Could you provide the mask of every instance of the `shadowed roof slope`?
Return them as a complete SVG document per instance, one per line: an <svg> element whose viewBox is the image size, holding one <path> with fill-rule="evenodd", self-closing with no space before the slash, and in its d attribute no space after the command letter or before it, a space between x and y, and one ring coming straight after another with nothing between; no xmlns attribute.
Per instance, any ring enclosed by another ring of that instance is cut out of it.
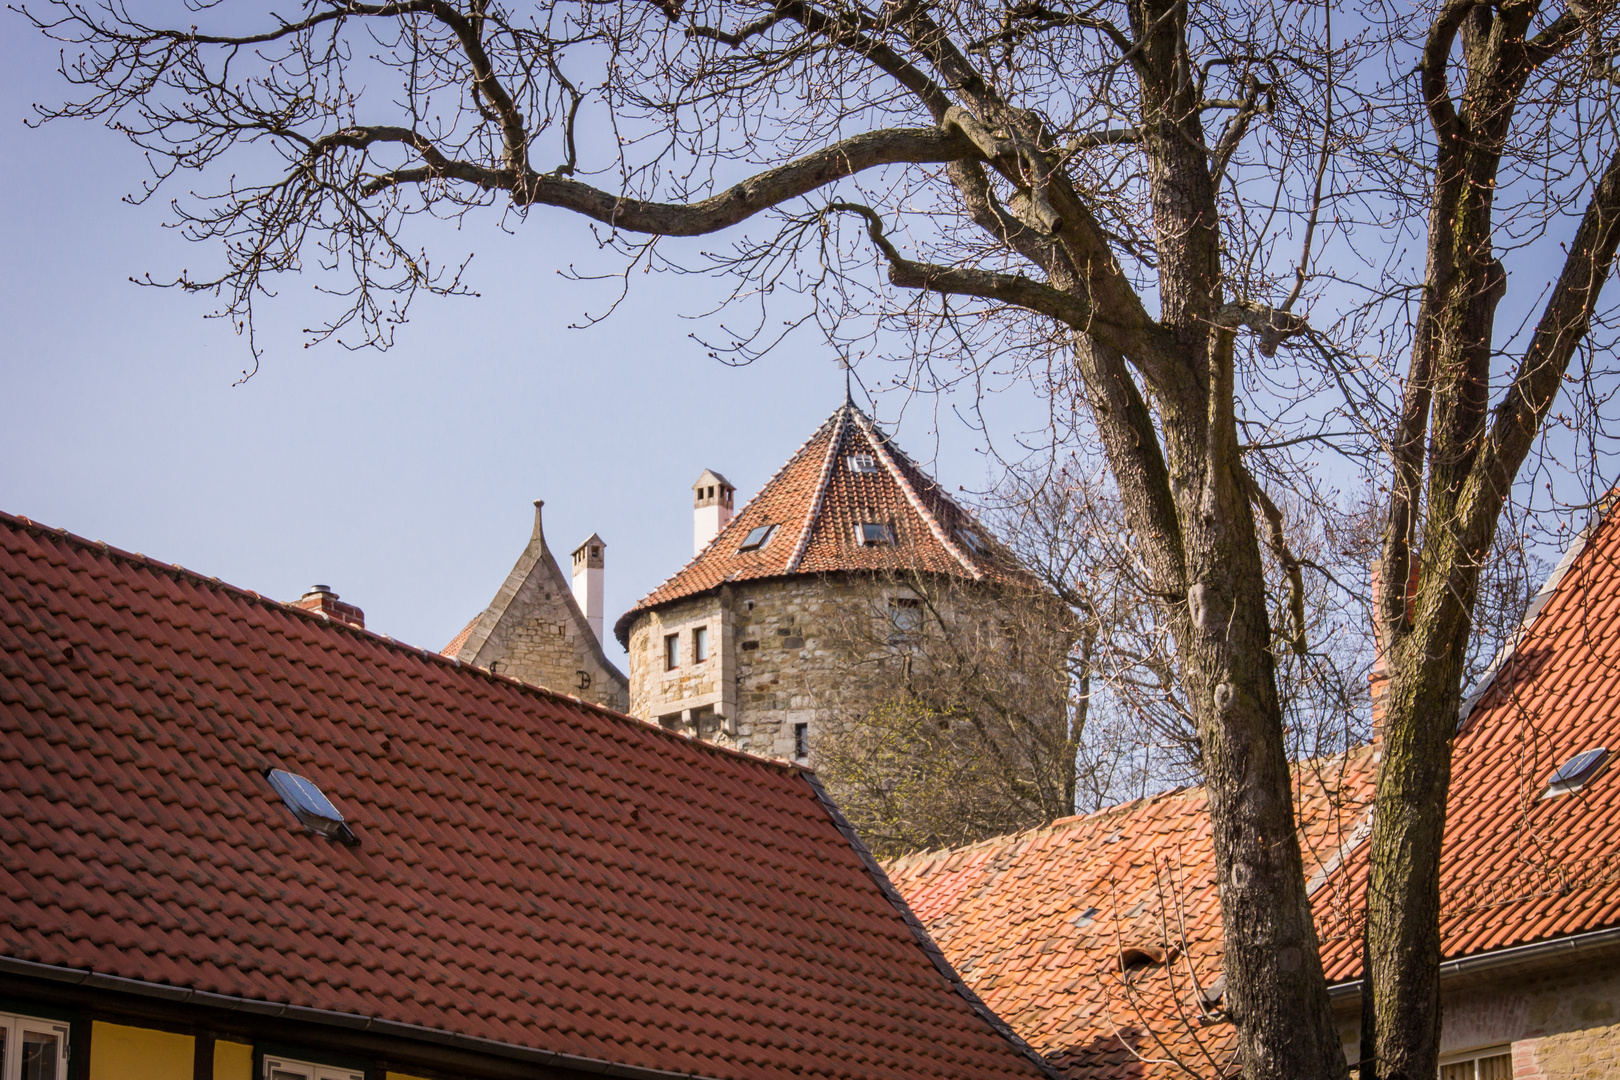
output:
<svg viewBox="0 0 1620 1080"><path fill-rule="evenodd" d="M1149 1076L1186 1076L1176 1059L1200 1075L1227 1075L1236 1049L1235 1029L1222 1020L1220 1003L1223 939L1205 790L1191 787L959 849L920 853L889 863L889 876L962 977L1016 1032L1071 1076L1088 1080ZM1327 873L1361 844L1372 779L1372 752L1363 748L1337 758L1314 761L1297 768L1294 797L1319 931L1337 925L1350 897L1342 892L1342 875Z"/></svg>
<svg viewBox="0 0 1620 1080"><path fill-rule="evenodd" d="M360 1018L564 1056L553 1064L612 1071L601 1063L738 1080L798 1077L1031 1079L1042 1073L934 960L806 772L678 737L632 719L324 620L181 570L0 514L0 894L7 920L0 970L94 973ZM347 848L299 827L262 774L278 766L311 778L346 817L361 843Z"/></svg>
<svg viewBox="0 0 1620 1080"><path fill-rule="evenodd" d="M901 451L857 406L846 400L699 555L618 619L614 633L627 646L630 627L637 613L735 581L841 571L915 569L979 579L1017 573L1013 559L968 513ZM887 524L893 531L893 543L863 544L856 535L860 523ZM755 550L741 550L751 532L775 525L768 542Z"/></svg>

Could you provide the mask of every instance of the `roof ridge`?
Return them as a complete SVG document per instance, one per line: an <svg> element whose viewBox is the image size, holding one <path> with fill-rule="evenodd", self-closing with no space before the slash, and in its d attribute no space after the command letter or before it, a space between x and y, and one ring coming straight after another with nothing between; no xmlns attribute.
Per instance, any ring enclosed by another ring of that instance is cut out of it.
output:
<svg viewBox="0 0 1620 1080"><path fill-rule="evenodd" d="M618 625L629 615L637 611L647 598L654 595L677 579L713 548L730 528L729 522L726 527L720 529L704 548L696 553L684 564L664 579L615 622L615 633ZM768 489L804 452L837 416L842 410L842 406L818 426L762 485L749 502L744 504L743 510ZM740 511L732 520L736 521L741 515Z"/></svg>
<svg viewBox="0 0 1620 1080"><path fill-rule="evenodd" d="M234 595L276 611L290 613L315 625L377 643L390 649L458 671L466 671L544 699L565 701L617 722L632 724L670 739L682 740L708 750L764 764L788 773L807 771L803 766L699 740L667 730L658 725L554 689L530 683L399 640L377 631L361 628L277 600L190 569L88 539L63 528L47 526L26 517L0 510L0 526L8 526L43 537L66 542L85 550L164 573L184 575L199 586Z"/></svg>
<svg viewBox="0 0 1620 1080"><path fill-rule="evenodd" d="M891 455L885 440L876 437L872 423L859 409L851 406L855 414L857 425L913 509L922 519L934 537L976 581L984 578L984 572L968 558L946 531L931 510L922 500Z"/></svg>
<svg viewBox="0 0 1620 1080"><path fill-rule="evenodd" d="M845 431L849 411L855 409L852 403L845 401L828 421L836 421L836 426L829 441L828 448L811 502L794 549L784 567L784 574L796 573L806 550L824 502L826 491Z"/></svg>

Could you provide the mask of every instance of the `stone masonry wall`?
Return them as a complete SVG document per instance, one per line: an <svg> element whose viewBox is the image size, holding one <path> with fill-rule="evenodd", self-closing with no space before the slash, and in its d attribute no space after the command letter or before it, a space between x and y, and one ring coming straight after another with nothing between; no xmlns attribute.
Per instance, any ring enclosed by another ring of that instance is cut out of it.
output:
<svg viewBox="0 0 1620 1080"><path fill-rule="evenodd" d="M692 598L641 614L630 629L630 714L685 730L753 754L808 763L806 757L795 757L795 726L804 723L811 748L821 727L858 688L845 653L829 648L826 639L836 619L847 616L851 605L871 605L872 583L835 576L802 576L723 586L717 593ZM712 658L704 665L689 664L693 628L702 625L710 627ZM664 670L664 638L672 632L681 635L682 665L673 671ZM714 730L697 731L691 713L712 706L717 714Z"/></svg>
<svg viewBox="0 0 1620 1080"><path fill-rule="evenodd" d="M1511 1049L1513 1080L1593 1080L1620 1076L1620 955L1597 959L1568 954L1561 970L1537 976L1504 975L1476 988L1443 993L1442 1062L1496 1048ZM1354 1055L1358 1044L1354 1017L1342 1016L1347 1055Z"/></svg>

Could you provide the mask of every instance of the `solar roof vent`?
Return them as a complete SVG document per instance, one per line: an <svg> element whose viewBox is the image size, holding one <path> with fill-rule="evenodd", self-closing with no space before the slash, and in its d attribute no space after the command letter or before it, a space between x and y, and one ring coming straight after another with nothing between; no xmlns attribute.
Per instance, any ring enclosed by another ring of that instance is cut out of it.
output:
<svg viewBox="0 0 1620 1080"><path fill-rule="evenodd" d="M1611 756L1606 748L1598 747L1583 751L1573 757L1551 775L1543 799L1578 791L1603 771Z"/></svg>
<svg viewBox="0 0 1620 1080"><path fill-rule="evenodd" d="M280 769L271 768L266 771L266 777L299 822L311 830L330 839L336 839L348 846L357 846L360 840L345 823L343 815L314 783L305 777Z"/></svg>

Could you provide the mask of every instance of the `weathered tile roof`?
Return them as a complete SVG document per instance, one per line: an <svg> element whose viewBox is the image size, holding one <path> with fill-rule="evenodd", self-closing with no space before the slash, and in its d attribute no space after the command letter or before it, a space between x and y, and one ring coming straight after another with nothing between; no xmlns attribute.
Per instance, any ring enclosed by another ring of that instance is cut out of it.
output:
<svg viewBox="0 0 1620 1080"><path fill-rule="evenodd" d="M1023 1037L1078 1078L1184 1075L1167 1060L1227 1062L1232 1052L1232 1027L1199 1019L1194 982L1207 988L1220 971L1220 920L1204 794L1192 788L962 849L909 856L889 866L890 877L968 984ZM1576 793L1543 799L1552 772L1581 751L1601 747L1620 755L1620 524L1619 512L1599 522L1575 544L1539 595L1518 641L1466 716L1455 744L1442 873L1442 950L1448 960L1620 926L1620 768L1609 768ZM1341 758L1303 764L1296 800L1325 970L1331 984L1361 978L1361 912L1374 750L1363 748ZM1120 975L1120 950L1144 943L1183 949L1175 961L1146 968L1129 984Z"/></svg>
<svg viewBox="0 0 1620 1080"><path fill-rule="evenodd" d="M1075 1078L1187 1075L1170 1062L1178 1059L1202 1075L1224 1075L1236 1049L1233 1026L1213 1019L1217 1009L1199 996L1219 997L1223 945L1206 799L1202 788L1171 792L969 847L907 856L887 865L890 878L969 986L1021 1036ZM1315 761L1297 769L1295 797L1319 921L1350 898L1336 894L1341 875L1324 873L1360 844L1371 789L1372 754L1366 747L1337 758Z"/></svg>
<svg viewBox="0 0 1620 1080"><path fill-rule="evenodd" d="M0 898L6 925L0 964L18 961L358 1016L599 1062L736 1080L798 1077L1028 1080L1042 1073L935 961L808 773L679 737L638 721L310 615L173 567L0 514ZM347 817L361 844L347 848L300 828L264 779L274 765L312 778Z"/></svg>
<svg viewBox="0 0 1620 1080"><path fill-rule="evenodd" d="M1462 724L1454 746L1441 886L1442 950L1446 960L1620 925L1620 769L1611 766L1576 793L1543 799L1551 773L1581 751L1600 746L1620 756L1620 521L1613 511L1584 531L1539 593L1517 643L1504 657ZM1325 945L1323 956L1331 979L1360 978L1359 924ZM1366 866L1352 863L1353 889L1362 890Z"/></svg>
<svg viewBox="0 0 1620 1080"><path fill-rule="evenodd" d="M699 555L619 618L614 631L626 646L631 625L638 612L718 587L724 582L804 574L883 569L914 569L979 579L1017 574L1016 564L1006 550L856 406L846 400ZM887 524L894 530L894 544L866 545L857 540L856 528L863 522ZM756 527L777 526L768 543L757 551L740 551L743 541ZM851 459L869 458L871 471L856 472Z"/></svg>

